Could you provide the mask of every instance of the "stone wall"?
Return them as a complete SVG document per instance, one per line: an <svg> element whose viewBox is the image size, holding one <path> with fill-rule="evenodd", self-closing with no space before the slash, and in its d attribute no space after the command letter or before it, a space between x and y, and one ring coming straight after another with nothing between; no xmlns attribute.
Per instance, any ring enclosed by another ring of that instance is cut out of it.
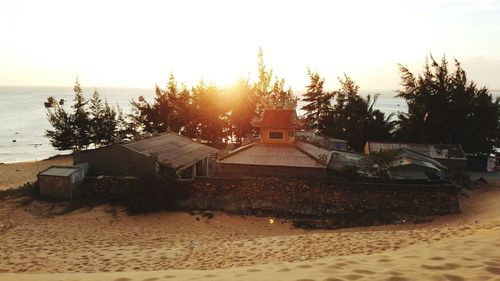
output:
<svg viewBox="0 0 500 281"><path fill-rule="evenodd" d="M239 179L206 178L195 180L192 185L191 195L189 199L181 201L179 205L187 209L208 210L217 210L240 214L250 214L280 216L284 217L317 219L331 218L342 226L355 226L388 223L397 220L398 216L402 214L406 216L422 216L448 214L459 212L458 190L455 186L442 184L438 185L374 183L333 183L325 181L318 181L277 178L247 178Z"/></svg>
<svg viewBox="0 0 500 281"><path fill-rule="evenodd" d="M145 155L141 153L130 150L118 144L115 144L110 146L79 152L74 154L73 159L75 164L83 163L87 162L89 165L89 175L103 175L126 176L131 176L154 175L156 172L156 158Z"/></svg>

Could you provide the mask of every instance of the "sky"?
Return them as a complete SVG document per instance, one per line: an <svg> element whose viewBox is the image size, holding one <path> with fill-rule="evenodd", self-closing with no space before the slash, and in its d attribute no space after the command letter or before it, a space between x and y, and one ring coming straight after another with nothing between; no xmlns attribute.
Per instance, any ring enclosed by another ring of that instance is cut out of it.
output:
<svg viewBox="0 0 500 281"><path fill-rule="evenodd" d="M0 85L43 86L72 86L77 76L84 87L152 87L166 84L170 71L181 82L191 86L202 80L222 86L229 86L240 78L255 79L258 49L262 47L266 64L293 89L302 90L308 83L307 68L309 67L326 79L326 88L338 88L338 78L345 73L355 80L363 89L397 89L400 85L398 64L407 65L415 73L420 72L427 56L431 54L439 60L445 54L449 60L458 59L472 80L491 89L500 89L500 0L370 1L280 1L276 0L218 1L173 1L51 0L0 0Z"/></svg>

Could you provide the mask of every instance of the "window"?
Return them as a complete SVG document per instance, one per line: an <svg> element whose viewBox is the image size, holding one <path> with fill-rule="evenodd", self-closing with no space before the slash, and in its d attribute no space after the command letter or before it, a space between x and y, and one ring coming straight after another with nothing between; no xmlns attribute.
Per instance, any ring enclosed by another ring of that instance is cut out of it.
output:
<svg viewBox="0 0 500 281"><path fill-rule="evenodd" d="M270 133L269 131L269 139L275 139L282 140L284 139L284 135L283 132L275 132L271 131Z"/></svg>

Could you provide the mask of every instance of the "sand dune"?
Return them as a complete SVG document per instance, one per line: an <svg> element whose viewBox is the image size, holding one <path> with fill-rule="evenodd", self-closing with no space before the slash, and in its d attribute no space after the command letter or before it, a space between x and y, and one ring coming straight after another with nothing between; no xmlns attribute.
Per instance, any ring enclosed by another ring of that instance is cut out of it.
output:
<svg viewBox="0 0 500 281"><path fill-rule="evenodd" d="M500 189L495 184L470 193L462 202L463 214L436 218L430 223L394 225L326 231L309 231L292 228L288 222L276 218L272 225L267 218L234 216L218 213L211 219L179 212L129 216L116 207L106 206L71 211L67 209L67 203L47 203L22 199L3 199L0 203L0 280L110 280L119 281L142 280L299 280L303 281L368 280L500 280Z"/></svg>

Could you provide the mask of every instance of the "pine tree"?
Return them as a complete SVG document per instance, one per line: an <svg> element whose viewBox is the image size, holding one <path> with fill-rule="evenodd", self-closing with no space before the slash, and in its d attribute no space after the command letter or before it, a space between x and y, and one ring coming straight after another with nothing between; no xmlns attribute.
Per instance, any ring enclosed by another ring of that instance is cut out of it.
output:
<svg viewBox="0 0 500 281"><path fill-rule="evenodd" d="M126 117L123 113L123 111L119 105L117 103L116 108L117 115L116 122L116 142L120 142L133 136L136 132L132 123L131 122L127 122Z"/></svg>
<svg viewBox="0 0 500 281"><path fill-rule="evenodd" d="M259 100L259 104L257 106L257 111L259 115L262 114L263 110L262 102L267 101L272 92L271 84L272 76L272 69L268 70L266 65L263 59L263 52L261 47L259 47L258 58L258 64L257 64L259 76L254 86L255 87L257 96Z"/></svg>
<svg viewBox="0 0 500 281"><path fill-rule="evenodd" d="M257 96L254 89L247 79L240 79L236 85L232 90L230 96L230 107L229 120L232 132L236 142L241 143L245 136L253 135L253 128L251 124L252 119L257 118L257 113L256 109L257 103Z"/></svg>
<svg viewBox="0 0 500 281"><path fill-rule="evenodd" d="M103 106L102 101L98 92L95 88L94 92L90 101L90 107L89 105L90 113L90 132L91 130L90 141L96 146L100 146L103 142L104 139L103 134L104 113L104 109Z"/></svg>
<svg viewBox="0 0 500 281"><path fill-rule="evenodd" d="M444 56L439 64L431 55L426 61L423 73L417 76L410 72L406 66L400 65L401 79L403 88L398 91L398 96L406 100L408 107L408 113L399 113L398 128L395 136L402 141L434 143L460 143L467 152L481 152L488 153L492 151L492 147L499 144L500 130L500 99L494 99L486 87L479 88L476 83L467 79L466 73L462 68L459 62L455 59L455 72L448 71L448 62Z"/></svg>
<svg viewBox="0 0 500 281"><path fill-rule="evenodd" d="M55 111L50 108L47 116L50 124L53 128L53 130L47 130L46 135L49 139L52 146L58 150L70 150L74 148L74 138L73 134L74 134L72 123L72 119L70 115L64 109L61 105L56 105Z"/></svg>
<svg viewBox="0 0 500 281"><path fill-rule="evenodd" d="M305 111L306 121L310 128L311 128L318 133L323 134L327 134L327 126L325 123L325 118L330 114L332 110L332 106L331 102L334 94L328 92L324 92L323 88L324 80L319 76L317 72L313 72L308 68L308 74L310 79L310 83L307 87L307 90L302 100L308 103L301 108Z"/></svg>
<svg viewBox="0 0 500 281"><path fill-rule="evenodd" d="M373 98L369 95L365 98L361 97L358 92L360 87L348 76L344 74L344 78L338 79L341 85L339 89L333 92L335 98L333 108L323 120L326 134L328 136L347 140L350 147L357 151L361 151L366 141L373 140L388 140L392 137L393 125L390 116L386 118L384 113L374 108L378 95Z"/></svg>
<svg viewBox="0 0 500 281"><path fill-rule="evenodd" d="M104 105L102 112L102 123L100 126L100 145L108 145L114 143L117 139L118 120L116 111L108 104L107 100L105 100Z"/></svg>
<svg viewBox="0 0 500 281"><path fill-rule="evenodd" d="M74 133L74 138L73 142L75 150L82 150L88 147L91 142L91 135L90 120L89 115L85 108L87 102L84 98L79 81L77 78L74 88L75 95L74 99L72 119L72 126Z"/></svg>

